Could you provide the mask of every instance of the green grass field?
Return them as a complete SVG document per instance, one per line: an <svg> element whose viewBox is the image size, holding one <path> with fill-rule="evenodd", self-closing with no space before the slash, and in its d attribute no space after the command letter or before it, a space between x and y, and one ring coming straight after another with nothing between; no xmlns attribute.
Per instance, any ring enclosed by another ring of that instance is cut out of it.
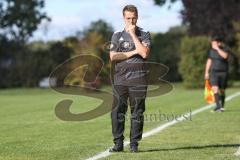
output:
<svg viewBox="0 0 240 160"><path fill-rule="evenodd" d="M49 89L12 89L8 90L0 90L0 160L79 160L88 158L95 155L100 152L104 151L112 145L110 113L108 113L103 116L89 121L81 122L68 122L60 120L55 116L54 109L56 104L62 99L69 98L74 100L72 112L82 112L93 108L102 101L82 96L73 96L61 94ZM137 160L141 159L160 160L181 160L185 159L190 160L236 160L240 158L234 155L240 146L240 96L226 103L226 112L222 113L210 113L209 110L200 113L187 120L178 123L153 136L145 138L140 142L139 149L139 153L133 154L128 151L129 147L125 147L124 153L115 153L103 159L115 160L130 159ZM203 99L203 90L186 90L179 84L175 84L175 89L166 95L147 99L147 106L145 114L148 116L161 113L168 115L179 115L206 105ZM144 130L145 132L169 121L165 120L159 120L149 119L145 123ZM227 95L240 91L240 87L232 87L227 90ZM129 119L126 123L125 137L127 141L129 136Z"/></svg>

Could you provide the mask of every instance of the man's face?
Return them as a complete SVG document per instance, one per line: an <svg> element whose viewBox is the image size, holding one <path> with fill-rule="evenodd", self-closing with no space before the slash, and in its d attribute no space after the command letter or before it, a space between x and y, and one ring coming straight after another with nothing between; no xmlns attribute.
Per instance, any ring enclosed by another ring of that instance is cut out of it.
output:
<svg viewBox="0 0 240 160"><path fill-rule="evenodd" d="M215 40L211 42L213 46L214 45L221 46L221 42Z"/></svg>
<svg viewBox="0 0 240 160"><path fill-rule="evenodd" d="M124 14L124 21L127 28L129 25L136 25L138 17L137 16L135 12L125 11Z"/></svg>

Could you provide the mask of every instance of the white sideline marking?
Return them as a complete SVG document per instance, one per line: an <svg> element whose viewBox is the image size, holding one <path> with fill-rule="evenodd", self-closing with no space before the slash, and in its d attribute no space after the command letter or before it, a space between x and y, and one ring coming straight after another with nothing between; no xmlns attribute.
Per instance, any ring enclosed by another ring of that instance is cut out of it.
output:
<svg viewBox="0 0 240 160"><path fill-rule="evenodd" d="M215 106L215 104L212 104L204 106L199 109L194 110L191 114L189 113L183 114L185 117L182 116L176 120L171 121L159 126L159 127L153 129L147 132L143 133L143 139L150 136L154 135L167 128L173 125L186 119L186 117L189 118L189 116L194 115L198 113L202 112L211 108L214 106ZM111 148L108 148L108 149L104 151L99 153L94 156L87 159L85 160L95 160L109 156L109 155L113 153L110 153L109 150ZM234 98L238 96L240 96L240 92L238 92L231 95L226 98L226 101L229 101ZM130 142L128 141L124 141L124 146L126 146L130 144ZM237 152L234 154L240 155L240 147Z"/></svg>
<svg viewBox="0 0 240 160"><path fill-rule="evenodd" d="M240 156L240 146L238 149L234 154L236 156Z"/></svg>

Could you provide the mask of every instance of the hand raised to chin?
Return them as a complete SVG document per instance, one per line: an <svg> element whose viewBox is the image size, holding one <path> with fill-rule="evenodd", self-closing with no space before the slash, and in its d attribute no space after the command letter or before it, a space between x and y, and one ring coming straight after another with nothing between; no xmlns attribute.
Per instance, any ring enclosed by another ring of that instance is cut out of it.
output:
<svg viewBox="0 0 240 160"><path fill-rule="evenodd" d="M134 35L135 33L136 25L129 25L127 29L127 31L130 35Z"/></svg>

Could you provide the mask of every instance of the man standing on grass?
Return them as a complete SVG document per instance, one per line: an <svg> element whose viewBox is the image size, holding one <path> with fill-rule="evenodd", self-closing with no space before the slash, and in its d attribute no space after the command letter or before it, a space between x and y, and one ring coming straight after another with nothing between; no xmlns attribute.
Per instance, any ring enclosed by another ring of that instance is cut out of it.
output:
<svg viewBox="0 0 240 160"><path fill-rule="evenodd" d="M225 90L227 86L228 74L228 56L229 54L226 49L222 46L222 38L219 36L213 36L211 42L212 49L209 51L208 58L206 64L205 75L205 79L209 79L211 84L215 99L216 105L216 106L213 111L218 112L223 112L224 110L225 96Z"/></svg>
<svg viewBox="0 0 240 160"><path fill-rule="evenodd" d="M113 141L115 145L108 151L113 152L118 152L123 151L124 147L124 137L125 119L125 115L127 111L128 105L128 100L129 98L131 113L130 143L130 152L138 152L138 143L142 138L144 119L143 114L145 110L145 101L147 89L146 78L146 70L144 62L148 56L150 51L150 33L145 31L141 28L136 25L138 17L138 12L137 8L133 5L128 5L123 8L123 16L125 24L125 28L121 31L117 31L112 35L110 51L110 60L115 63L114 70L112 86L113 86L113 102L111 115L112 123L112 127Z"/></svg>

